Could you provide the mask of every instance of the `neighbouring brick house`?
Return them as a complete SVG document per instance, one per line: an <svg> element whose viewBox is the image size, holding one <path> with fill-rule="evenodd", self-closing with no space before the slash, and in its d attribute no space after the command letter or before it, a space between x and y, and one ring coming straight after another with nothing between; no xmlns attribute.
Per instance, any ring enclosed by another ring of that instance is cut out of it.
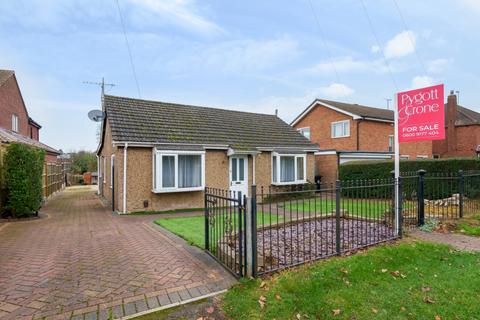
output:
<svg viewBox="0 0 480 320"><path fill-rule="evenodd" d="M47 196L51 194L55 188L57 191L59 183L56 180L58 175L57 158L61 152L39 141L40 136L39 132L42 127L30 117L23 99L14 71L8 70L0 70L0 159L10 143L21 143L36 147L45 150L46 154L45 159L44 186L44 195ZM0 189L5 188L1 184ZM0 198L0 208L2 201ZM0 184L4 182L0 181Z"/></svg>
<svg viewBox="0 0 480 320"><path fill-rule="evenodd" d="M314 180L314 154L318 147L276 116L270 115L151 101L105 95L102 102L105 115L102 125L101 139L97 152L99 163L99 191L112 206L112 210L124 213L147 210L159 211L176 209L199 208L204 207L204 187L210 187L233 191L245 195L250 194L252 184L263 187L305 184Z"/></svg>
<svg viewBox="0 0 480 320"><path fill-rule="evenodd" d="M317 99L302 112L291 124L295 128L315 143L319 145L320 151L316 153L316 173L322 176L322 181L331 182L336 179L338 171L338 165L345 162L356 160L372 160L391 159L393 155L394 113L390 110L370 107L362 105ZM402 159L417 159L455 157L470 157L477 156L480 152L480 114L470 109L457 105L457 96L452 93L448 96L446 106L446 139L439 141L429 141L400 143L400 154Z"/></svg>

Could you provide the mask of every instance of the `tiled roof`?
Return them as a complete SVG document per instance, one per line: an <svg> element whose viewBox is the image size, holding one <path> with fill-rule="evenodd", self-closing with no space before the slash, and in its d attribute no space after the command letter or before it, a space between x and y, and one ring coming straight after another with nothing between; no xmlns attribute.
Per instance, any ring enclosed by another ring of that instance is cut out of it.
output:
<svg viewBox="0 0 480 320"><path fill-rule="evenodd" d="M243 149L249 149L259 147L286 147L319 149L317 145L313 144L307 139L275 115L262 114L188 105L169 103L105 95L104 102L107 118L111 127L113 140L119 142L137 142L157 144L227 145L234 148Z"/></svg>
<svg viewBox="0 0 480 320"><path fill-rule="evenodd" d="M2 128L0 128L0 143L12 143L12 142L25 144L40 148L50 153L56 154L60 154L60 151L57 150L49 146L38 141L24 136L12 131Z"/></svg>
<svg viewBox="0 0 480 320"><path fill-rule="evenodd" d="M376 119L381 120L394 121L394 114L392 110L383 109L379 108L375 108L357 104L352 104L328 100L322 99L318 99L293 121L293 124L307 114L310 107L315 105L317 102L346 112L364 118ZM460 126L465 125L480 124L480 113L474 111L459 105L457 105L457 113L455 125ZM447 120L447 104L445 104L445 116Z"/></svg>
<svg viewBox="0 0 480 320"><path fill-rule="evenodd" d="M14 71L10 70L0 70L0 86L8 79L13 75L14 75Z"/></svg>
<svg viewBox="0 0 480 320"><path fill-rule="evenodd" d="M361 117L372 118L376 119L389 120L394 121L394 116L393 111L385 109L379 108L370 107L362 105L356 104L352 104L327 100L322 99L318 99L317 101L333 106L337 108L353 114L357 115Z"/></svg>

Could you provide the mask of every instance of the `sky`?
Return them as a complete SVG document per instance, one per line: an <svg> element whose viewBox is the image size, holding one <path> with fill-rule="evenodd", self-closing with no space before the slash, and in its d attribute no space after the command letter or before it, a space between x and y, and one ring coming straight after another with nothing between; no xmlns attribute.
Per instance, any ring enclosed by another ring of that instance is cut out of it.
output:
<svg viewBox="0 0 480 320"><path fill-rule="evenodd" d="M460 104L480 112L480 96L477 91L480 80L479 56L480 0L448 0L266 0L262 1L188 0L118 0L125 28L124 34L116 0L2 0L0 19L0 69L14 69L30 116L43 126L40 133L41 141L64 151L96 149L98 125L87 118L88 111L101 108L100 87L84 83L105 80L116 85L107 89L107 94L146 99L274 114L276 108L284 121L290 122L316 98L321 98L386 108L386 98L392 98L395 92L443 82L447 93L451 90L459 91ZM125 38L125 33L131 49L131 61Z"/></svg>

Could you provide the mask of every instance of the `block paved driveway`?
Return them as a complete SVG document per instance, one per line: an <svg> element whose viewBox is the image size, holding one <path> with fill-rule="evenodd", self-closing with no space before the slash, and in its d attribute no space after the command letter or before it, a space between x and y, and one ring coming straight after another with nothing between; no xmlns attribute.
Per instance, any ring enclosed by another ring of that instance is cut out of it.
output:
<svg viewBox="0 0 480 320"><path fill-rule="evenodd" d="M111 213L101 202L90 187L72 187L55 196L42 210L48 217L40 220L0 224L0 319L35 319L39 318L56 319L107 319L111 316L115 318L226 289L236 281L230 275L202 251L188 246L152 223L154 216L118 216Z"/></svg>

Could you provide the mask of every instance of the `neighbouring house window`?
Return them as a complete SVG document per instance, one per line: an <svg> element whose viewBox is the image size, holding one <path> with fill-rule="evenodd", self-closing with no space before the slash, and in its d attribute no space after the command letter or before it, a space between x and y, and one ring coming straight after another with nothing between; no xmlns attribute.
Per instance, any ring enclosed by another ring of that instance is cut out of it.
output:
<svg viewBox="0 0 480 320"><path fill-rule="evenodd" d="M17 132L19 131L18 122L18 116L14 114L12 114L12 131Z"/></svg>
<svg viewBox="0 0 480 320"><path fill-rule="evenodd" d="M114 180L114 166L115 156L113 155L111 155L110 173L110 188L114 187L113 186Z"/></svg>
<svg viewBox="0 0 480 320"><path fill-rule="evenodd" d="M350 123L349 119L344 121L332 122L331 127L332 134L332 138L337 138L346 137L350 136Z"/></svg>
<svg viewBox="0 0 480 320"><path fill-rule="evenodd" d="M276 154L272 156L272 184L289 184L306 183L306 155L288 155Z"/></svg>
<svg viewBox="0 0 480 320"><path fill-rule="evenodd" d="M434 156L433 154L433 159L439 159L440 157L440 155L436 154Z"/></svg>
<svg viewBox="0 0 480 320"><path fill-rule="evenodd" d="M400 155L400 160L409 160L410 156L408 155Z"/></svg>
<svg viewBox="0 0 480 320"><path fill-rule="evenodd" d="M394 137L393 135L389 135L388 140L388 150L389 152L393 152L394 150Z"/></svg>
<svg viewBox="0 0 480 320"><path fill-rule="evenodd" d="M416 158L419 159L428 159L428 156L426 155L417 155Z"/></svg>
<svg viewBox="0 0 480 320"><path fill-rule="evenodd" d="M157 150L154 154L154 167L153 165L154 175L153 185L154 192L167 192L200 190L204 188L204 173L205 169L204 152L189 152L185 151L179 152L169 152Z"/></svg>
<svg viewBox="0 0 480 320"><path fill-rule="evenodd" d="M308 139L310 140L310 127L307 127L303 128L299 128L297 131Z"/></svg>

